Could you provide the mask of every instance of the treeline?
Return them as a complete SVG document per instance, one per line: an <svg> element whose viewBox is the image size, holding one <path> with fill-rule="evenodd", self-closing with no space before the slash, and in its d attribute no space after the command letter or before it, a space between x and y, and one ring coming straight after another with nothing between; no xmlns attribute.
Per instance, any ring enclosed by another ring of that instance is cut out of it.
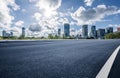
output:
<svg viewBox="0 0 120 78"><path fill-rule="evenodd" d="M105 35L105 39L120 39L120 32L113 32L115 33L110 33Z"/></svg>
<svg viewBox="0 0 120 78"><path fill-rule="evenodd" d="M49 34L47 39L75 39L75 37L73 36L67 37L63 36L65 35L61 36Z"/></svg>

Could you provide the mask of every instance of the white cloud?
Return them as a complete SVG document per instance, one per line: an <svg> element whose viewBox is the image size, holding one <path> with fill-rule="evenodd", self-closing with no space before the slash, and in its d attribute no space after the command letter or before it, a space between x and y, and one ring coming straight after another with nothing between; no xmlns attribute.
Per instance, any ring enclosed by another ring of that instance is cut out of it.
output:
<svg viewBox="0 0 120 78"><path fill-rule="evenodd" d="M29 30L33 32L40 32L42 28L41 27L39 24L34 24L29 26Z"/></svg>
<svg viewBox="0 0 120 78"><path fill-rule="evenodd" d="M22 26L24 23L24 21L20 20L16 22L15 25L18 26Z"/></svg>
<svg viewBox="0 0 120 78"><path fill-rule="evenodd" d="M40 26L42 25L35 23L37 24L34 24L30 25L27 31L26 31L28 36L33 37L43 37L41 36L47 37L48 35L48 34L52 33L51 29L52 31L52 28L48 26ZM49 28L50 28L50 29L49 30Z"/></svg>
<svg viewBox="0 0 120 78"><path fill-rule="evenodd" d="M39 9L43 16L44 16L48 18L52 18L52 17L57 15L58 14L57 10L61 5L62 0L40 0L36 1L36 7Z"/></svg>
<svg viewBox="0 0 120 78"><path fill-rule="evenodd" d="M58 20L61 24L68 23L69 23L69 20L66 18L61 18Z"/></svg>
<svg viewBox="0 0 120 78"><path fill-rule="evenodd" d="M87 6L91 6L94 1L95 0L84 0L85 5Z"/></svg>
<svg viewBox="0 0 120 78"><path fill-rule="evenodd" d="M36 2L38 0L29 0L29 2Z"/></svg>
<svg viewBox="0 0 120 78"><path fill-rule="evenodd" d="M86 9L83 7L82 6L76 11L72 14L71 13L72 18L78 22L78 25L87 24L92 24L96 22L100 21L107 16L108 16L120 13L120 11L117 7L113 6L99 5L97 7L90 9Z"/></svg>
<svg viewBox="0 0 120 78"><path fill-rule="evenodd" d="M15 2L15 0L5 0L7 4L8 5L12 7L12 9L16 11L16 10L20 9L20 5L19 7Z"/></svg>
<svg viewBox="0 0 120 78"><path fill-rule="evenodd" d="M12 27L7 31L12 31L14 36L20 37L18 36L20 36L22 32L21 31L22 29L18 27Z"/></svg>
<svg viewBox="0 0 120 78"><path fill-rule="evenodd" d="M13 11L15 11L21 8L15 3L15 0L0 0L0 24L4 26L4 28L9 28L11 26L13 19L14 21L14 16L12 16L10 12Z"/></svg>
<svg viewBox="0 0 120 78"><path fill-rule="evenodd" d="M40 8L38 9L43 9L48 10L48 8L52 10L54 10L58 9L61 5L61 0L39 0L37 4L35 5L38 7Z"/></svg>
<svg viewBox="0 0 120 78"><path fill-rule="evenodd" d="M120 27L120 24L109 24L108 27Z"/></svg>
<svg viewBox="0 0 120 78"><path fill-rule="evenodd" d="M62 0L28 0L31 2L35 2L35 6L37 7L38 11L33 14L35 15L31 16L36 20L36 23L40 25L42 30L40 32L41 36L42 35L48 34L56 32L57 29L60 24L61 23L57 20L61 17L57 16L59 15L59 11L58 13L57 10L61 5ZM37 27L32 25L31 28L35 30L36 30ZM34 32L33 30L32 32Z"/></svg>
<svg viewBox="0 0 120 78"><path fill-rule="evenodd" d="M26 12L26 9L23 9L20 11L25 12Z"/></svg>
<svg viewBox="0 0 120 78"><path fill-rule="evenodd" d="M34 13L33 18L37 19L35 20L40 20L42 16L39 12L35 12L37 13Z"/></svg>

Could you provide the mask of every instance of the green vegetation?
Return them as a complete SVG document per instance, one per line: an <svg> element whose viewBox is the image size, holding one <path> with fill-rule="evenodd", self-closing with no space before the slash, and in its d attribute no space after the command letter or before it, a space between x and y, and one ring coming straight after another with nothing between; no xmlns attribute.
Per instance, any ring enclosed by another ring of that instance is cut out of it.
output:
<svg viewBox="0 0 120 78"><path fill-rule="evenodd" d="M53 36L52 34L49 34L47 39L63 39L63 38L57 35Z"/></svg>
<svg viewBox="0 0 120 78"><path fill-rule="evenodd" d="M0 40L2 40L3 39L0 35Z"/></svg>
<svg viewBox="0 0 120 78"><path fill-rule="evenodd" d="M110 33L105 35L105 39L120 39L120 32L116 32L114 33Z"/></svg>
<svg viewBox="0 0 120 78"><path fill-rule="evenodd" d="M1 37L2 40L5 39L9 40L7 39L11 40L14 40L18 38L15 36L11 37Z"/></svg>
<svg viewBox="0 0 120 78"><path fill-rule="evenodd" d="M61 36L49 34L47 38L45 37L26 37L22 36L18 37L15 36L11 37L4 37L0 36L0 40L5 40L3 39L8 40L19 40L17 39L22 40L39 40L44 39L42 40L47 39L73 39L77 38L73 36L75 35L68 37L63 36L65 35ZM116 32L114 33L110 33L105 35L104 38L107 39L120 39L120 32ZM86 39L95 39L90 37L91 38L89 38L89 37ZM81 39L85 39L83 38L78 38Z"/></svg>

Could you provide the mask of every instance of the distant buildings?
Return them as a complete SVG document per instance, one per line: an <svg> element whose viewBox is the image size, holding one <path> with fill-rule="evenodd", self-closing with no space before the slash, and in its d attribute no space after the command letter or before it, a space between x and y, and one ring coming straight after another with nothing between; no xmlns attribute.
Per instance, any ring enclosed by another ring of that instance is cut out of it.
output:
<svg viewBox="0 0 120 78"><path fill-rule="evenodd" d="M22 37L25 37L25 29L26 28L22 27Z"/></svg>
<svg viewBox="0 0 120 78"><path fill-rule="evenodd" d="M87 38L88 36L88 25L83 25L82 28L82 36L83 38Z"/></svg>
<svg viewBox="0 0 120 78"><path fill-rule="evenodd" d="M13 32L10 32L10 36L13 37Z"/></svg>
<svg viewBox="0 0 120 78"><path fill-rule="evenodd" d="M64 26L64 35L65 37L69 37L70 35L70 25L67 23L65 23Z"/></svg>
<svg viewBox="0 0 120 78"><path fill-rule="evenodd" d="M119 28L118 26L117 31L120 32L120 27Z"/></svg>
<svg viewBox="0 0 120 78"><path fill-rule="evenodd" d="M90 38L91 37L95 39L97 35L96 30L96 26L91 26Z"/></svg>
<svg viewBox="0 0 120 78"><path fill-rule="evenodd" d="M98 29L97 32L97 38L99 39L103 39L105 35L105 29Z"/></svg>
<svg viewBox="0 0 120 78"><path fill-rule="evenodd" d="M107 27L106 30L106 34L111 33L113 33L113 27Z"/></svg>
<svg viewBox="0 0 120 78"><path fill-rule="evenodd" d="M13 32L11 32L9 33L4 30L2 31L2 35L4 38L13 37Z"/></svg>
<svg viewBox="0 0 120 78"><path fill-rule="evenodd" d="M69 38L84 39L88 38L93 39L93 38L96 39L104 39L104 37L106 34L113 33L113 27L108 27L105 29L101 29L101 28L97 30L96 31L96 26L95 25L91 26L91 29L88 37L88 25L83 25L82 28L82 33L80 29L79 33L77 30L77 32L74 30L72 30L70 31L70 24L69 23L65 23L64 26L64 34L62 29L62 32L60 27L59 29L58 27L58 32L56 32L57 37L56 35L56 37L63 38L59 36L61 36L62 33L64 39L65 38ZM11 32L9 33L4 30L2 32L2 36L7 38L12 37L13 37L13 32ZM25 36L25 29L23 26L21 30L22 32L20 38L24 38ZM71 35L70 37L70 32L74 32L75 32L74 34L76 35ZM49 37L52 38L53 36L52 35L54 34L49 34ZM120 32L120 27L119 28L118 26L117 31Z"/></svg>
<svg viewBox="0 0 120 78"><path fill-rule="evenodd" d="M58 32L58 36L62 35L61 34L61 29L59 27Z"/></svg>
<svg viewBox="0 0 120 78"><path fill-rule="evenodd" d="M6 31L4 29L2 32L2 36L5 37L6 37Z"/></svg>

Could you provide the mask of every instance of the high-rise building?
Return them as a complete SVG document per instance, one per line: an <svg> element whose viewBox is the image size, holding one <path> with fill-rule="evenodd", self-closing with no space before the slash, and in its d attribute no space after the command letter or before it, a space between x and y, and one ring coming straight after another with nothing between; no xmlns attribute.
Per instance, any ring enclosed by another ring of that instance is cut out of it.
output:
<svg viewBox="0 0 120 78"><path fill-rule="evenodd" d="M13 32L7 33L4 29L2 32L2 36L7 38L8 37L13 37Z"/></svg>
<svg viewBox="0 0 120 78"><path fill-rule="evenodd" d="M61 34L61 29L59 27L58 32L59 37Z"/></svg>
<svg viewBox="0 0 120 78"><path fill-rule="evenodd" d="M113 27L107 27L106 30L107 35L109 33L113 33Z"/></svg>
<svg viewBox="0 0 120 78"><path fill-rule="evenodd" d="M119 28L118 26L117 31L120 32L120 27Z"/></svg>
<svg viewBox="0 0 120 78"><path fill-rule="evenodd" d="M25 29L26 28L22 27L22 37L25 37Z"/></svg>
<svg viewBox="0 0 120 78"><path fill-rule="evenodd" d="M65 37L69 37L70 35L70 25L67 23L65 23L64 26L64 35Z"/></svg>
<svg viewBox="0 0 120 78"><path fill-rule="evenodd" d="M5 37L6 37L6 31L4 29L2 32L2 36Z"/></svg>
<svg viewBox="0 0 120 78"><path fill-rule="evenodd" d="M90 37L96 38L96 26L91 26L91 30Z"/></svg>
<svg viewBox="0 0 120 78"><path fill-rule="evenodd" d="M13 32L10 32L10 36L13 37Z"/></svg>
<svg viewBox="0 0 120 78"><path fill-rule="evenodd" d="M88 25L83 25L82 28L82 36L83 38L87 38L88 36Z"/></svg>
<svg viewBox="0 0 120 78"><path fill-rule="evenodd" d="M105 35L105 29L98 29L97 33L97 37L100 39L103 39Z"/></svg>

